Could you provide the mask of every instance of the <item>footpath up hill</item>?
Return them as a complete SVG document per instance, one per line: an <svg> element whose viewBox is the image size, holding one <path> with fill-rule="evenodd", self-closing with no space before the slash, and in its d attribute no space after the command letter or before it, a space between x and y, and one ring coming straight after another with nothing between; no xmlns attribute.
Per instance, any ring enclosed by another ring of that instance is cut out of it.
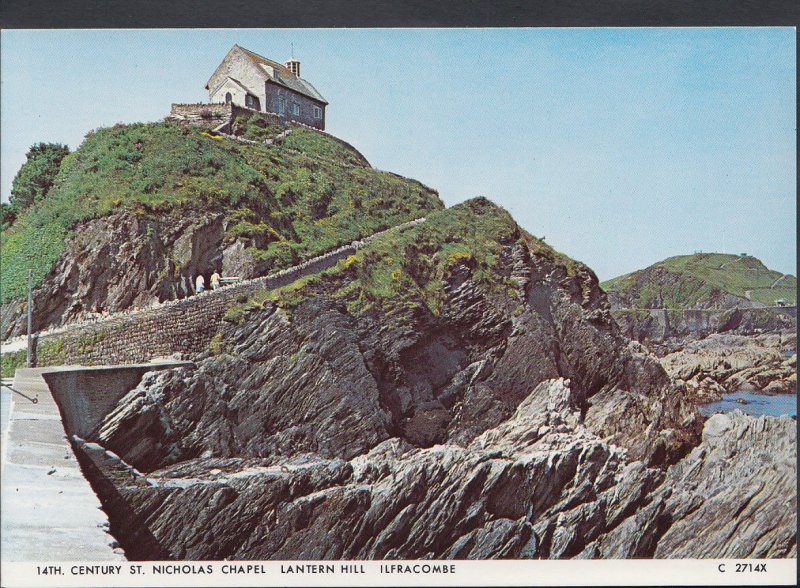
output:
<svg viewBox="0 0 800 588"><path fill-rule="evenodd" d="M436 192L415 181L372 168L358 151L336 138L299 126L282 127L265 117L254 114L236 121L236 133L251 142L241 142L194 127L184 127L170 122L122 125L90 132L79 148L64 159L51 189L2 233L2 339L22 332L27 269L34 270L35 331L63 323L89 312L122 310L189 295L194 276L220 269L224 275L248 278L288 267L338 246L443 207ZM279 139L268 145L256 143L271 138Z"/></svg>
<svg viewBox="0 0 800 588"><path fill-rule="evenodd" d="M714 253L697 254L671 257L644 269L603 282L601 286L608 294L613 306L621 308L718 309L755 306L774 306L777 300L783 299L788 305L796 305L797 289L796 277L768 269L761 261L754 257Z"/></svg>

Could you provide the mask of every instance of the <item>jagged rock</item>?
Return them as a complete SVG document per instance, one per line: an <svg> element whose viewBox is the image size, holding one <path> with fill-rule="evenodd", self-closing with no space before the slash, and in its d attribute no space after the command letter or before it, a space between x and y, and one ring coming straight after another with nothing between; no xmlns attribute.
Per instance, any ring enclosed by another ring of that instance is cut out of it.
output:
<svg viewBox="0 0 800 588"><path fill-rule="evenodd" d="M436 314L412 291L402 304L353 311L346 301L327 294L348 283L349 273L330 273L318 282L320 289L285 307L270 299L249 306L221 332L221 351L194 357L196 366L147 375L86 440L117 455L142 474L137 477L91 448L80 451L123 547L131 557L184 559L489 558L647 557L682 553L676 545L705 532L692 516L700 502L726 489L716 467L703 468L703 455L719 445L714 418L699 449L702 419L645 346L624 341L608 312L608 303L591 271L577 264L568 265L517 232L502 235L492 272L503 277L501 289L480 283L475 262L456 255L441 276L441 306ZM794 525L787 518L761 516L752 524L764 539L760 553L787 554L794 548L783 541ZM744 473L754 466L756 454L742 450L723 459L741 493L749 490ZM775 483L788 500L796 494L785 483L796 467L785 446L771 461ZM737 415L734 429L743 439L772 434L757 420ZM720 536L714 544L734 555L751 553ZM697 492L686 480L690 463L698 463ZM711 533L726 533L729 529L710 525ZM777 507L773 494L765 512Z"/></svg>
<svg viewBox="0 0 800 588"><path fill-rule="evenodd" d="M224 338L231 352L199 361L197 370L178 370L147 379L108 417L98 440L139 467L153 469L209 452L218 456L286 456L301 451L348 459L395 435L421 447L447 442L463 445L506 419L542 380L568 377L587 428L653 463L669 463L687 451L699 432L699 419L693 408L680 400L665 372L651 356L626 348L611 320L586 317L589 312L606 307L594 276L587 269L572 275L531 253L527 285L516 289L516 301L501 306L472 280L469 267L454 267L444 285L446 300L440 316L434 316L422 305L401 308L389 319L374 311L352 316L342 303L325 297L311 297L288 314L271 302L251 311L240 324L230 324ZM511 242L505 258L519 277L519 242Z"/></svg>
<svg viewBox="0 0 800 588"><path fill-rule="evenodd" d="M468 447L441 444L421 450L395 437L348 461L310 456L277 464L270 460L198 458L140 476L98 448L82 452L91 467L104 469L102 488L114 487L104 499L115 523L137 531L130 536L147 539L125 549L133 558L221 559L523 558L606 557L769 557L794 555L795 472L796 456L794 423L789 419L754 418L739 414L714 416L707 422L701 445L667 471L632 460L625 450L595 436L582 425L569 382L561 379L542 382L520 405L512 417L475 439Z"/></svg>
<svg viewBox="0 0 800 588"><path fill-rule="evenodd" d="M796 338L777 335L744 336L715 334L699 341L691 341L683 348L663 356L660 361L671 376L684 382L689 397L699 402L708 402L721 399L723 393L748 389L767 394L796 393L796 355L787 358L783 350L796 348Z"/></svg>
<svg viewBox="0 0 800 588"><path fill-rule="evenodd" d="M198 273L210 273L223 258L223 249L236 251L238 242L224 239L225 220L223 212L195 213L176 212L160 216L124 212L81 222L66 240L65 249L34 293L35 313L33 327L35 331L73 321L104 310L114 312L134 307L146 307L154 302L182 298L193 293L193 281ZM25 306L10 302L2 307L2 339L23 333L26 328ZM238 276L251 277L260 269L255 263L248 265L239 260L235 267Z"/></svg>
<svg viewBox="0 0 800 588"><path fill-rule="evenodd" d="M666 503L660 522L665 531L654 553L654 557L682 557L753 558L796 557L796 521L797 505L796 482L796 421L789 417L750 417L737 411L729 414L716 414L707 421L703 433L703 442L682 461L670 469L661 494ZM702 541L688 541L692 537L702 537Z"/></svg>

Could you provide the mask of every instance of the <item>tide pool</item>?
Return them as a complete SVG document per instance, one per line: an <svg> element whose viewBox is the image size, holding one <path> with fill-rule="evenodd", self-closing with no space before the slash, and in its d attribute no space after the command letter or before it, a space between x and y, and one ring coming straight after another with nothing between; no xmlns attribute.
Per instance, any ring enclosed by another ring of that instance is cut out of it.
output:
<svg viewBox="0 0 800 588"><path fill-rule="evenodd" d="M797 416L797 396L793 394L783 394L771 396L756 394L751 391L741 391L731 394L727 394L723 396L722 400L705 404L699 406L700 413L704 416L709 416L718 412L730 412L737 409L748 415L759 416L763 415L774 416L788 415ZM747 403L736 402L740 399Z"/></svg>

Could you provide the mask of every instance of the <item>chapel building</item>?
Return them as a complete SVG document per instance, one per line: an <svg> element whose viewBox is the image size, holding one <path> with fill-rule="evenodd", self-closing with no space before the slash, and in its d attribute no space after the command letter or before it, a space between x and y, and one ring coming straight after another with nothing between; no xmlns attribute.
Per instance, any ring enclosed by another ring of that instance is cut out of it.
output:
<svg viewBox="0 0 800 588"><path fill-rule="evenodd" d="M258 111L272 113L287 121L296 121L321 130L325 130L325 109L328 103L310 83L300 77L300 62L293 57L283 64L270 60L235 44L214 72L205 87L209 92L209 102L214 103L231 103Z"/></svg>

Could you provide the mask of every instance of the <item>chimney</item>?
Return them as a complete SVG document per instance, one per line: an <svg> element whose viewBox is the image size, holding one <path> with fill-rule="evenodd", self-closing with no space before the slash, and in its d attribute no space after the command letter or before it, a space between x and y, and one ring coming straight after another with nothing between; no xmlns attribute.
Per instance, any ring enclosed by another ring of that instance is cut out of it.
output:
<svg viewBox="0 0 800 588"><path fill-rule="evenodd" d="M284 64L295 76L300 77L300 62L293 57Z"/></svg>

